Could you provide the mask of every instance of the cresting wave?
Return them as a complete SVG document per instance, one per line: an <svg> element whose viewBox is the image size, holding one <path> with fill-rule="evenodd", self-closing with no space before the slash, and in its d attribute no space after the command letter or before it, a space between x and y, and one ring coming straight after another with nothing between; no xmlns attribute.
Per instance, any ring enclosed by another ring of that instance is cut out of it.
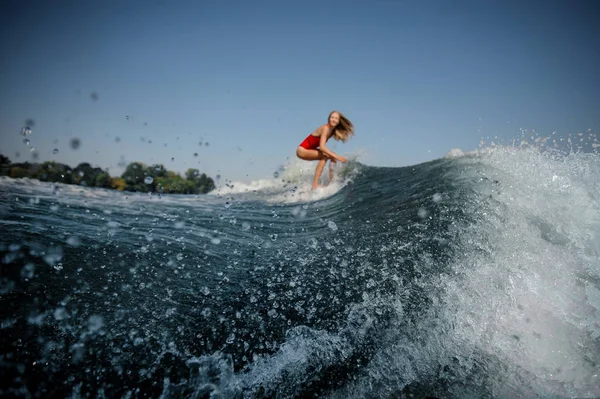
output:
<svg viewBox="0 0 600 399"><path fill-rule="evenodd" d="M359 165L316 196L303 186L304 171L285 171L277 178L245 187L234 184L208 196L194 197L131 195L87 189L76 190L7 179L0 182L2 225L0 236L3 273L0 283L3 374L11 377L0 384L0 394L88 397L299 397L316 396L343 398L426 396L451 397L599 397L600 331L600 164L595 153L557 154L532 148L495 147L468 154L454 151L443 159L405 168L381 168Z"/></svg>

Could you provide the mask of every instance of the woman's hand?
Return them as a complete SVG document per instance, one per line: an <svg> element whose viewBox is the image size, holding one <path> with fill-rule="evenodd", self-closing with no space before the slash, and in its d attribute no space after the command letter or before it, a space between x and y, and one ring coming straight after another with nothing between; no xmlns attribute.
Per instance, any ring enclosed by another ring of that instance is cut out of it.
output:
<svg viewBox="0 0 600 399"><path fill-rule="evenodd" d="M347 163L348 161L348 159L346 157L342 156L338 156L338 160L343 163Z"/></svg>

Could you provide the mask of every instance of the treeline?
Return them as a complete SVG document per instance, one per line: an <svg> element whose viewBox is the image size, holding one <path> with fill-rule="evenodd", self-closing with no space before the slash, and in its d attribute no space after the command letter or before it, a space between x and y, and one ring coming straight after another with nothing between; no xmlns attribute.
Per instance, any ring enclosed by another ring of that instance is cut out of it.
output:
<svg viewBox="0 0 600 399"><path fill-rule="evenodd" d="M214 180L196 169L189 168L183 177L159 164L148 166L140 162L130 163L120 177L111 177L107 171L97 167L93 167L88 163L82 163L73 169L67 165L51 161L40 163L12 163L8 157L0 154L0 176L8 176L12 178L28 178L48 182L55 182L128 191L188 194L206 194L215 188Z"/></svg>

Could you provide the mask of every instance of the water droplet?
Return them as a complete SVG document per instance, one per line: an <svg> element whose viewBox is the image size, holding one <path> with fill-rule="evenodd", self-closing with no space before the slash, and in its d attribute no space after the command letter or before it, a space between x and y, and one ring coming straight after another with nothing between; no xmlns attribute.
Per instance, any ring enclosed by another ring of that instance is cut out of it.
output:
<svg viewBox="0 0 600 399"><path fill-rule="evenodd" d="M88 327L90 332L92 333L96 332L102 328L104 324L104 320L102 316L98 315L93 315L89 318L88 323Z"/></svg>
<svg viewBox="0 0 600 399"><path fill-rule="evenodd" d="M27 126L21 129L20 134L24 136L29 136L32 132L31 128Z"/></svg>
<svg viewBox="0 0 600 399"><path fill-rule="evenodd" d="M250 230L251 227L249 223L247 222L243 222L242 225L242 231L246 231Z"/></svg>
<svg viewBox="0 0 600 399"><path fill-rule="evenodd" d="M81 143L80 139L78 138L72 138L70 141L70 146L73 150L77 150L80 147Z"/></svg>
<svg viewBox="0 0 600 399"><path fill-rule="evenodd" d="M226 341L227 344L233 344L233 343L235 339L235 334L233 333L231 333L228 337Z"/></svg>
<svg viewBox="0 0 600 399"><path fill-rule="evenodd" d="M429 212L424 208L419 208L418 213L418 215L419 217L424 219L425 218L429 215Z"/></svg>
<svg viewBox="0 0 600 399"><path fill-rule="evenodd" d="M145 183L148 184L152 184L154 180L153 177L149 176L146 176L144 180Z"/></svg>
<svg viewBox="0 0 600 399"><path fill-rule="evenodd" d="M53 314L55 319L59 321L68 318L69 316L65 308L64 307L60 307L55 309Z"/></svg>
<svg viewBox="0 0 600 399"><path fill-rule="evenodd" d="M196 157L198 156L198 153L194 153L193 156Z"/></svg>
<svg viewBox="0 0 600 399"><path fill-rule="evenodd" d="M98 94L99 93L93 92L90 94L90 98L94 101L97 101L99 97Z"/></svg>
<svg viewBox="0 0 600 399"><path fill-rule="evenodd" d="M211 241L211 243L216 245L220 244L221 240L220 239L215 237L216 238L212 238Z"/></svg>
<svg viewBox="0 0 600 399"><path fill-rule="evenodd" d="M180 221L176 222L174 226L176 229L180 229L184 228L185 224L183 221Z"/></svg>
<svg viewBox="0 0 600 399"><path fill-rule="evenodd" d="M53 154L58 154L59 152L59 150L55 148L53 151Z"/></svg>
<svg viewBox="0 0 600 399"><path fill-rule="evenodd" d="M35 147L31 147L30 150L31 153L35 152Z"/></svg>
<svg viewBox="0 0 600 399"><path fill-rule="evenodd" d="M328 221L328 227L333 231L337 231L338 228L334 221L329 220L331 221Z"/></svg>
<svg viewBox="0 0 600 399"><path fill-rule="evenodd" d="M77 247L80 245L80 241L79 237L75 236L71 236L66 240L67 244L73 247Z"/></svg>
<svg viewBox="0 0 600 399"><path fill-rule="evenodd" d="M23 143L29 146L30 145L30 141L29 139L25 139L24 138Z"/></svg>
<svg viewBox="0 0 600 399"><path fill-rule="evenodd" d="M27 263L23 268L21 271L21 277L24 279L31 279L34 275L35 269L35 265L32 263Z"/></svg>
<svg viewBox="0 0 600 399"><path fill-rule="evenodd" d="M280 172L276 171L273 173L273 177L275 178L278 178L279 177L279 173Z"/></svg>
<svg viewBox="0 0 600 399"><path fill-rule="evenodd" d="M130 120L130 116L128 115L127 114L125 118L127 118L125 119L129 121Z"/></svg>
<svg viewBox="0 0 600 399"><path fill-rule="evenodd" d="M435 193L432 198L435 203L439 203L442 199L442 195L438 193Z"/></svg>

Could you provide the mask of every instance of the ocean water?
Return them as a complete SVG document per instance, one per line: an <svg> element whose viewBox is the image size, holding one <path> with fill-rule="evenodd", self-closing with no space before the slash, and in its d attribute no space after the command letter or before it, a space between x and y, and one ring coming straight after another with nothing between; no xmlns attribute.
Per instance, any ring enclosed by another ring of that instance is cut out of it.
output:
<svg viewBox="0 0 600 399"><path fill-rule="evenodd" d="M498 147L472 153L454 152L439 160L403 168L370 167L356 162L332 184L313 193L309 188L312 171L293 164L274 178L248 184L229 184L206 196L148 195L5 178L0 181L0 397L139 398L278 398L301 397L354 398L443 397L447 398L600 397L600 159L596 153L555 154L530 147L516 148Z"/></svg>

